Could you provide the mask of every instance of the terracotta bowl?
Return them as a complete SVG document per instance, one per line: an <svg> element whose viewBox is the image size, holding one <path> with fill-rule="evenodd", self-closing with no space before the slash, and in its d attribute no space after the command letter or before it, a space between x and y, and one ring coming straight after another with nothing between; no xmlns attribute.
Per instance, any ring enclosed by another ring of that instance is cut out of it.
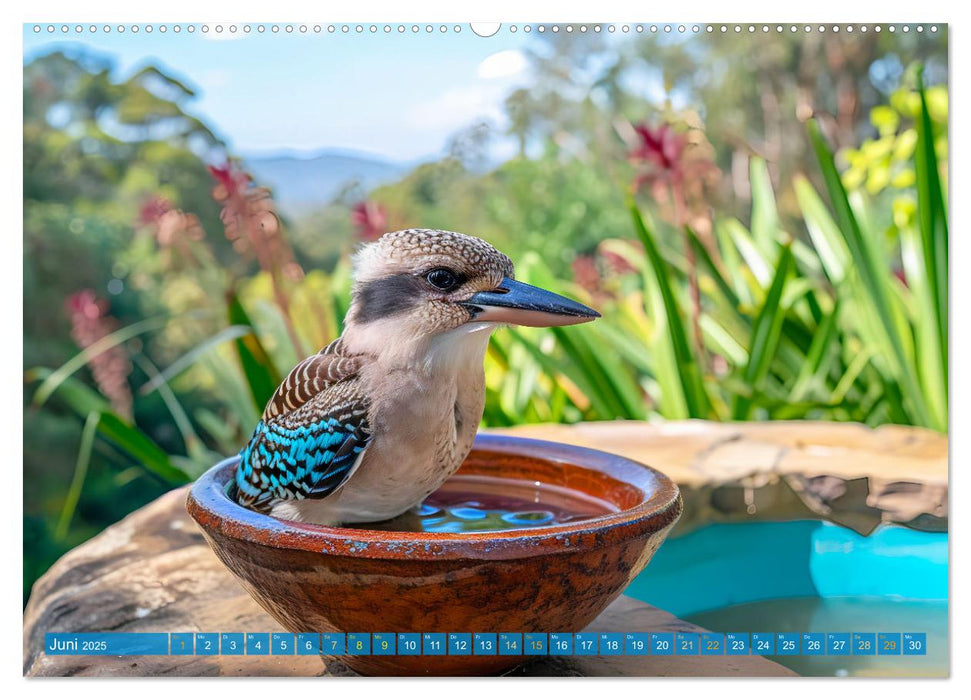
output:
<svg viewBox="0 0 971 700"><path fill-rule="evenodd" d="M459 473L533 480L573 489L613 503L620 511L572 523L497 532L457 533L400 532L318 526L284 521L242 508L226 495L238 459L226 460L205 473L192 487L187 503L190 514L202 528L212 549L257 602L287 629L294 632L570 632L580 631L600 614L644 568L683 511L678 486L656 470L615 455L579 447L515 437L480 435ZM522 656L378 656L342 656L343 661L358 672L371 675L448 675L497 673L523 662Z"/></svg>

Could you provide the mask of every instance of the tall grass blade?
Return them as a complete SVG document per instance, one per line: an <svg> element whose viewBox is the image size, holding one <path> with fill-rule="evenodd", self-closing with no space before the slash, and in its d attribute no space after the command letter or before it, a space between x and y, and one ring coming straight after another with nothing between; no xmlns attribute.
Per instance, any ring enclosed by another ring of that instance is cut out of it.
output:
<svg viewBox="0 0 971 700"><path fill-rule="evenodd" d="M253 329L253 324L235 292L230 292L228 296L228 318L231 326L247 326L251 329L249 333L235 340L236 353L256 410L261 412L281 382L281 378L268 354Z"/></svg>
<svg viewBox="0 0 971 700"><path fill-rule="evenodd" d="M150 472L167 483L180 484L190 481L188 473L173 464L168 454L143 432L112 413L103 413L99 422L99 431L103 436L132 457Z"/></svg>
<svg viewBox="0 0 971 700"><path fill-rule="evenodd" d="M146 469L168 483L178 484L187 482L189 478L186 472L174 466L168 454L140 429L112 412L107 402L98 394L79 381L69 378L59 383L58 395L80 416L88 416L94 413L99 413L98 431L101 435L137 461ZM48 368L38 368L31 372L32 376L40 377L53 375Z"/></svg>
<svg viewBox="0 0 971 700"><path fill-rule="evenodd" d="M775 198L767 165L765 160L754 156L750 161L750 183L752 198L752 213L751 226L753 237L761 253L765 256L772 255L776 247L776 239L780 228L778 214L776 207Z"/></svg>
<svg viewBox="0 0 971 700"><path fill-rule="evenodd" d="M707 417L710 406L699 368L691 352L686 329L682 320L671 284L667 263L662 256L652 234L647 228L635 202L631 198L629 205L637 233L644 247L652 272L650 277L655 285L661 298L667 328L667 332L676 365L673 369L680 380L686 406L690 417ZM659 372L668 370L659 367Z"/></svg>
<svg viewBox="0 0 971 700"><path fill-rule="evenodd" d="M149 395L163 385L168 382L193 365L203 356L216 347L224 343L244 336L253 332L249 326L240 325L238 326L230 326L209 337L178 358L162 371L157 373L139 389L139 393L144 396Z"/></svg>
<svg viewBox="0 0 971 700"><path fill-rule="evenodd" d="M139 335L164 327L170 321L169 317L156 317L137 322L113 332L93 343L87 348L73 357L67 362L47 376L35 393L32 404L36 406L42 406L58 388L62 382L86 365L90 360L111 349Z"/></svg>
<svg viewBox="0 0 971 700"><path fill-rule="evenodd" d="M743 372L743 381L752 388L754 394L760 391L777 351L786 310L782 302L788 276L794 264L791 246L787 245L782 248L774 276L762 306L753 325L748 362ZM736 396L732 410L733 420L744 420L749 417L753 402L752 397Z"/></svg>
<svg viewBox="0 0 971 700"><path fill-rule="evenodd" d="M947 212L940 177L939 166L934 144L934 136L923 83L922 71L918 70L917 76L920 108L917 124L918 141L914 155L918 201L918 214L925 272L930 289L930 298L933 302L934 320L938 336L939 367L944 376L940 386L944 393L942 403L947 404L948 360L948 234Z"/></svg>
<svg viewBox="0 0 971 700"><path fill-rule="evenodd" d="M94 441L97 432L101 414L97 412L91 412L86 418L80 441L73 477L54 532L55 539L62 541L66 538L84 485L93 449Z"/></svg>
<svg viewBox="0 0 971 700"><path fill-rule="evenodd" d="M808 130L836 216L836 220L849 250L854 272L859 278L866 293L865 298L878 319L885 360L904 389L907 401L913 408L915 422L920 425L940 428L933 421L898 330L900 312L892 307L887 270L879 267L853 212L832 155L817 123L809 119Z"/></svg>

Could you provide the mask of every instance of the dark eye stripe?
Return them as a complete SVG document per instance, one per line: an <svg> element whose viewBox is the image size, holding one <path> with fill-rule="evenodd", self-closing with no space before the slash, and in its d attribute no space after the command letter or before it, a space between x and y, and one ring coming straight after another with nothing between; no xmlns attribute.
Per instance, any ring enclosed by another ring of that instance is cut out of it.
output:
<svg viewBox="0 0 971 700"><path fill-rule="evenodd" d="M356 310L354 320L359 323L366 323L403 313L418 303L423 280L411 274L405 273L386 277L363 284L355 293Z"/></svg>

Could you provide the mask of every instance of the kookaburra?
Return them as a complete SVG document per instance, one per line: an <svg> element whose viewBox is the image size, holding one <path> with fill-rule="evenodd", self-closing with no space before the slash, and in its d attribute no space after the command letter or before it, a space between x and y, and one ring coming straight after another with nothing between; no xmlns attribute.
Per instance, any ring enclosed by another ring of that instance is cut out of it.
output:
<svg viewBox="0 0 971 700"><path fill-rule="evenodd" d="M242 451L235 477L237 502L283 519L328 525L377 521L393 518L421 502L458 469L470 450L483 411L485 394L483 360L491 332L501 323L529 326L565 326L599 318L597 311L561 296L515 280L512 260L481 239L454 232L412 229L388 233L355 254L352 296L342 336L294 368L269 401L249 443Z"/></svg>

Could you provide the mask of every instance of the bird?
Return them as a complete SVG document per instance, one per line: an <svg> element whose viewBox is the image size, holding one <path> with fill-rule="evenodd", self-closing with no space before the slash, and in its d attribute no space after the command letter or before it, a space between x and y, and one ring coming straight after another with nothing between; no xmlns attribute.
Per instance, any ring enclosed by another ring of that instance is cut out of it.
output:
<svg viewBox="0 0 971 700"><path fill-rule="evenodd" d="M358 250L352 258L353 282L342 334L318 353L297 364L271 396L247 445L242 449L235 473L235 500L243 506L280 519L329 526L390 520L421 503L458 469L470 451L485 405L484 359L490 335L501 323L538 327L564 326L591 321L601 315L595 310L564 296L515 280L512 260L483 239L458 232L427 229L410 229L387 233Z"/></svg>

